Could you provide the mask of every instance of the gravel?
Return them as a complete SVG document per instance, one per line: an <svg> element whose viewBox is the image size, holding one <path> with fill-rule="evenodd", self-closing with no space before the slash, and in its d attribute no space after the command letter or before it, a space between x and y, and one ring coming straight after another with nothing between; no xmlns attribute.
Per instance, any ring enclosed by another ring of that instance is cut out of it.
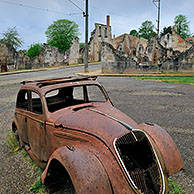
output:
<svg viewBox="0 0 194 194"><path fill-rule="evenodd" d="M159 82L137 80L130 78L125 78L101 77L97 80L104 85L115 106L128 115L138 123L141 123L147 121L156 123L165 128L170 134L176 143L180 151L184 165L184 170L170 177L182 186L182 188L190 194L194 193L193 191L194 185L194 146L193 142L194 136L194 86L192 85L171 84ZM0 182L0 194L8 193L13 194L30 193L27 185L31 185L35 181L36 177L31 176L32 167L22 159L23 157L21 153L15 155L11 153L9 148L5 141L6 131L10 129L14 114L16 94L20 86L19 82L28 77L31 79L44 78L57 76L61 77L74 72L69 70L65 73L63 70L55 71L32 73L23 75L1 76L0 81L0 150L1 161L0 168L1 175ZM76 69L78 72L80 69Z"/></svg>

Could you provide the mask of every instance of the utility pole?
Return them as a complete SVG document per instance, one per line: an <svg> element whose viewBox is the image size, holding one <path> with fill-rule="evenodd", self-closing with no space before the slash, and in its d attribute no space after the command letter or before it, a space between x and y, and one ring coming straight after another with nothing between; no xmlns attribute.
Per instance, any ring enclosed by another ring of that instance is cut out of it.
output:
<svg viewBox="0 0 194 194"><path fill-rule="evenodd" d="M85 10L86 8L84 16L85 18L85 67L84 72L88 72L88 15L89 17L88 12L88 0L86 0L86 6Z"/></svg>
<svg viewBox="0 0 194 194"><path fill-rule="evenodd" d="M160 0L153 0L154 5L156 6L158 10L158 14L157 25L157 32L159 38L159 34L160 20Z"/></svg>

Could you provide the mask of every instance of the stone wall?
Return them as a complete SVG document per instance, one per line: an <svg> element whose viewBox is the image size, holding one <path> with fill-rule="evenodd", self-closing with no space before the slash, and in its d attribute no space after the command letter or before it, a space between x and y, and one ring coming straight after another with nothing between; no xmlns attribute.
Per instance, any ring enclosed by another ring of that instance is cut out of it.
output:
<svg viewBox="0 0 194 194"><path fill-rule="evenodd" d="M164 49L158 42L157 44L157 39L152 39L151 43L149 44L147 49L151 49L150 50L151 53L145 54L136 60L133 59L135 58L131 58L130 54L114 49L112 45L107 43L102 43L102 73L140 73L165 72L178 72L176 71L185 72L190 72L194 71L194 45L189 49L185 52L182 53L178 51L168 50ZM167 52L171 52L171 56L167 57ZM153 62L155 59L156 61L155 65ZM153 60L153 61L150 61L150 59Z"/></svg>
<svg viewBox="0 0 194 194"><path fill-rule="evenodd" d="M26 56L24 51L19 51L17 52L10 44L6 43L0 42L0 71L7 71L15 69L25 69L38 68L56 66L73 64L78 63L79 57L79 38L74 38L70 47L66 52L59 52L58 48L45 44L43 44L42 49L39 56L35 57L32 61Z"/></svg>
<svg viewBox="0 0 194 194"><path fill-rule="evenodd" d="M17 69L17 62L18 54L14 48L13 47L13 46L7 43L0 42L0 64L1 68L0 66L0 71L6 71L14 69Z"/></svg>
<svg viewBox="0 0 194 194"><path fill-rule="evenodd" d="M143 55L145 52L146 48L148 44L148 41L145 39L136 37L125 33L119 36L114 38L113 41L113 47L116 49L124 52L131 55L131 57L136 56Z"/></svg>
<svg viewBox="0 0 194 194"><path fill-rule="evenodd" d="M79 52L79 38L77 37L73 39L72 42L72 43L68 52L68 56L67 53L66 51L67 58L66 56L67 59L68 57L68 64L74 64L78 63L79 57L80 57Z"/></svg>
<svg viewBox="0 0 194 194"><path fill-rule="evenodd" d="M130 72L137 69L137 63L133 60L130 58L125 56L125 53L117 50L113 48L113 47L111 44L104 42L102 44L102 73L125 73Z"/></svg>
<svg viewBox="0 0 194 194"><path fill-rule="evenodd" d="M67 51L63 52L59 52L58 48L51 46L47 44L43 44L42 50L41 51L39 57L33 58L35 59L31 61L31 64L32 68L49 67L54 66L58 66L65 65L74 64L78 63L79 55L79 37L78 39L77 37L73 39L69 49Z"/></svg>

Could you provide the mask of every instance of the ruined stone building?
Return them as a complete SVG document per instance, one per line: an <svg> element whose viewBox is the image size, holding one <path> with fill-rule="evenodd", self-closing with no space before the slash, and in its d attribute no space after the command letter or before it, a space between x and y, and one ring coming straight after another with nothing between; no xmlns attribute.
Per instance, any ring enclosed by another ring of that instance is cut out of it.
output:
<svg viewBox="0 0 194 194"><path fill-rule="evenodd" d="M132 36L126 33L114 38L113 39L113 44L106 43L106 44L102 43L102 72L115 72L119 73L139 71L152 71L156 72L161 71L194 71L194 38L192 37L188 38L184 40L178 35L176 26L172 27L172 31L164 35L159 39L156 37L151 37L150 41L146 40L142 38Z"/></svg>
<svg viewBox="0 0 194 194"><path fill-rule="evenodd" d="M93 61L101 61L101 54L102 48L101 44L102 42L106 42L112 45L112 35L110 23L110 16L107 16L106 24L103 24L95 23L95 29L91 32L91 36L88 46L89 44L89 52L88 57L90 62Z"/></svg>
<svg viewBox="0 0 194 194"><path fill-rule="evenodd" d="M58 66L72 64L78 63L79 55L79 37L78 39L77 37L73 39L69 49L67 51L63 52L59 52L58 48L45 44L43 44L42 49L39 56L35 57L32 61L26 55L24 51L18 51L18 52L9 44L0 42L0 68L1 72L3 71L7 71L17 69L25 69L38 68L45 67Z"/></svg>
<svg viewBox="0 0 194 194"><path fill-rule="evenodd" d="M190 48L191 48L192 44L193 44L192 37L184 40L177 32L177 28L178 27L174 26L170 29L172 29L171 32L170 32L166 34L160 38L160 43L163 47L167 49L171 49L175 51L184 52Z"/></svg>
<svg viewBox="0 0 194 194"><path fill-rule="evenodd" d="M7 71L7 70L16 68L17 64L17 53L15 49L10 44L2 42L0 42L0 71L3 72Z"/></svg>
<svg viewBox="0 0 194 194"><path fill-rule="evenodd" d="M51 46L47 44L43 44L42 49L39 56L35 57L31 62L32 64L32 68L48 67L55 66L60 66L65 65L74 64L78 63L79 55L79 37L78 39L77 37L73 39L69 49L68 49L64 52L59 52L58 48Z"/></svg>
<svg viewBox="0 0 194 194"><path fill-rule="evenodd" d="M113 41L113 47L118 50L122 51L130 55L131 57L139 55L143 55L148 44L148 40L144 39L145 38L140 38L130 35L126 33L114 38Z"/></svg>
<svg viewBox="0 0 194 194"><path fill-rule="evenodd" d="M5 72L11 70L12 70L20 68L26 68L27 65L29 60L28 58L23 51L16 51L13 46L8 43L0 42L0 72Z"/></svg>

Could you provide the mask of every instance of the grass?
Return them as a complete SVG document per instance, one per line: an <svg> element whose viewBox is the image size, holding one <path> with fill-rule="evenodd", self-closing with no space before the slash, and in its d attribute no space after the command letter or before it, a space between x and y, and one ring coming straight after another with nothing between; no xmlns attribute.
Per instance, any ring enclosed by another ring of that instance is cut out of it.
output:
<svg viewBox="0 0 194 194"><path fill-rule="evenodd" d="M168 182L170 190L168 193L169 194L188 194L182 189L181 189L180 185L177 184L170 179L168 179Z"/></svg>
<svg viewBox="0 0 194 194"><path fill-rule="evenodd" d="M145 80L149 80L160 81L167 83L185 84L194 84L194 76L133 76L132 78Z"/></svg>
<svg viewBox="0 0 194 194"><path fill-rule="evenodd" d="M12 130L9 130L6 134L6 142L10 148L11 149L11 153L17 154L20 148L19 142Z"/></svg>
<svg viewBox="0 0 194 194"><path fill-rule="evenodd" d="M6 142L10 148L11 149L11 153L15 154L19 153L20 150L23 156L21 159L25 163L31 165L32 168L33 169L28 172L31 174L30 178L32 178L37 177L35 181L31 186L27 185L28 188L29 186L29 191L33 192L34 193L44 194L46 190L46 187L42 184L41 180L40 176L41 177L42 172L41 168L39 168L29 156L27 152L23 149L20 149L19 141L18 140L12 130L9 130L6 135Z"/></svg>

